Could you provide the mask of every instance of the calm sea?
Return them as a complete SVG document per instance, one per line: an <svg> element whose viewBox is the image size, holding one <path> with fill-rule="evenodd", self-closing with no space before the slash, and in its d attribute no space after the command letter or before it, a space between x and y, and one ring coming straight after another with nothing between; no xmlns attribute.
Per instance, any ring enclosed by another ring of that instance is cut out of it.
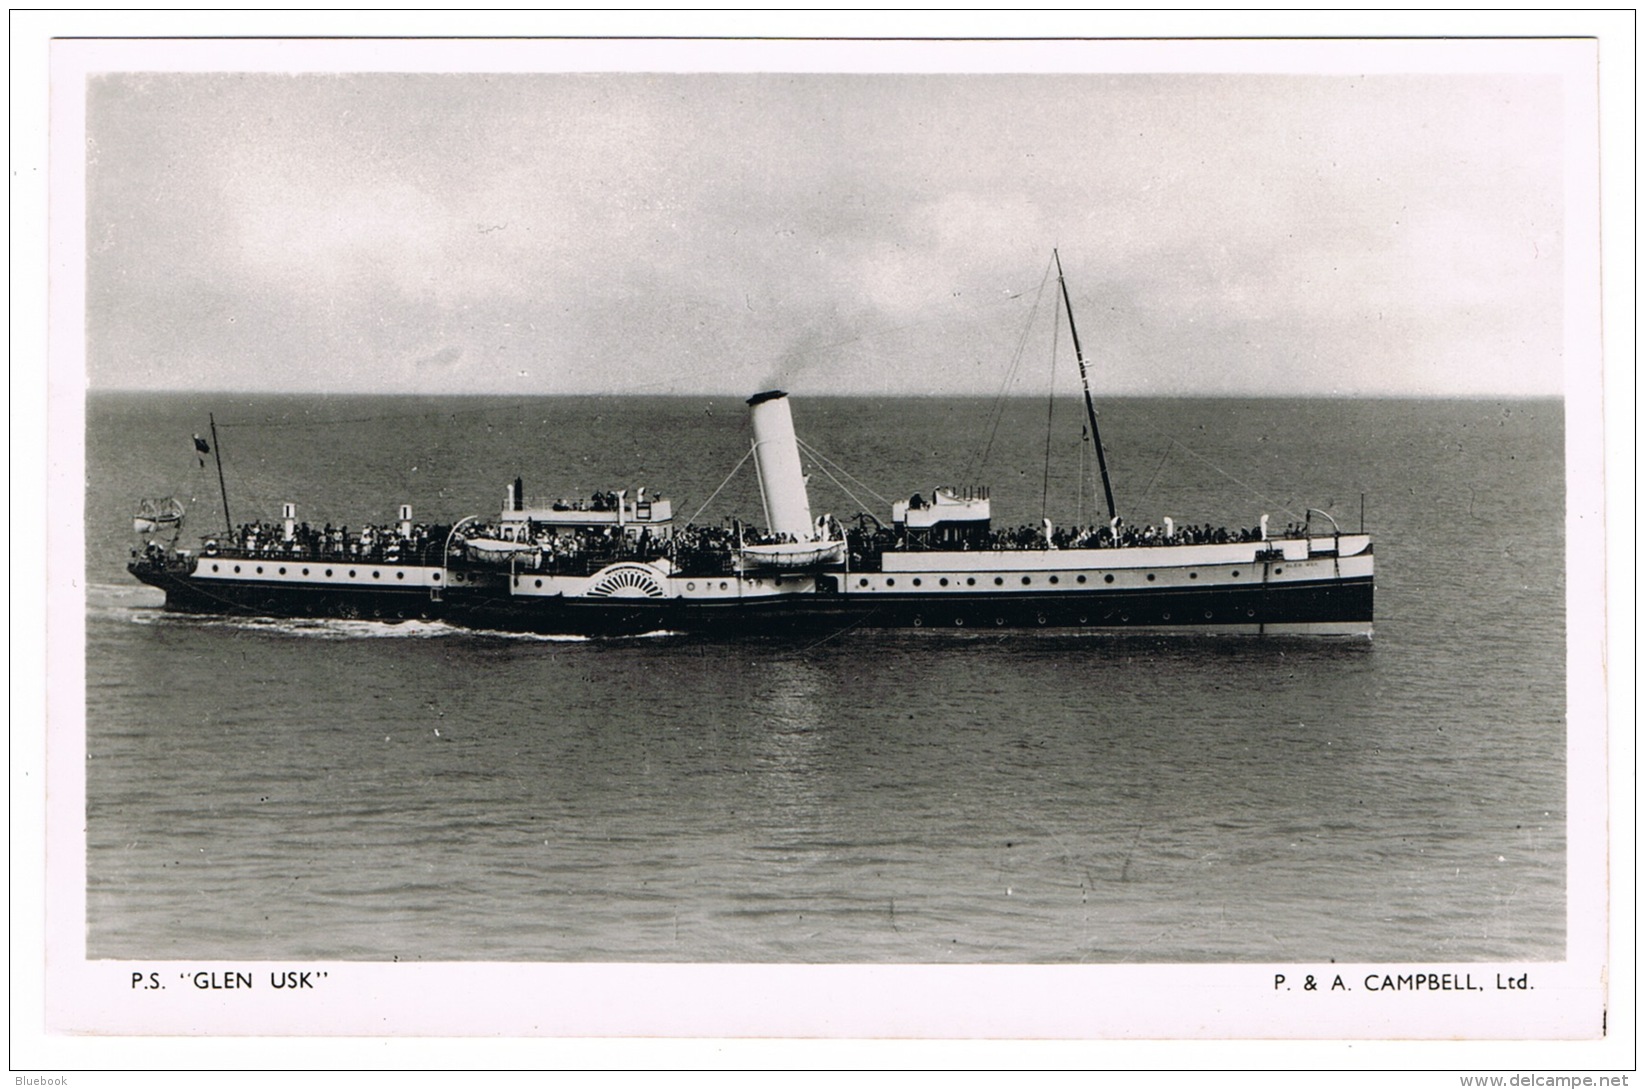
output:
<svg viewBox="0 0 1645 1090"><path fill-rule="evenodd" d="M215 413L234 521L275 520L288 499L309 522L389 523L403 501L428 521L495 512L515 475L539 498L645 485L692 516L748 449L740 399L413 399L94 394L87 418L87 935L92 958L825 962L1097 962L1522 960L1562 958L1565 947L1563 408L1558 401L1118 400L1102 418L1119 506L1132 522L1284 523L1315 506L1374 533L1378 559L1377 627L1373 641L852 632L808 642L659 636L609 641L515 637L416 623L246 621L174 616L124 572L135 500L176 494L196 535L223 523L215 466L192 451ZM813 507L843 516L940 484L990 484L998 523L1092 521L1073 403L978 400L794 399L798 433L829 461L811 459ZM761 517L747 465L700 518Z"/></svg>

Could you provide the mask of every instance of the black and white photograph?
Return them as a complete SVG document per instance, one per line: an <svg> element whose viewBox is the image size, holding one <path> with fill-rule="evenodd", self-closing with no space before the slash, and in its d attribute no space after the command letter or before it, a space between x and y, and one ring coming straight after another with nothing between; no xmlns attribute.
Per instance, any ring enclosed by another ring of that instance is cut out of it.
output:
<svg viewBox="0 0 1645 1090"><path fill-rule="evenodd" d="M539 39L487 40L62 40L52 43L50 354L45 1026L49 1035L1232 1039L1606 1040L1611 949L1608 746L1596 55L1593 40L854 42Z"/></svg>

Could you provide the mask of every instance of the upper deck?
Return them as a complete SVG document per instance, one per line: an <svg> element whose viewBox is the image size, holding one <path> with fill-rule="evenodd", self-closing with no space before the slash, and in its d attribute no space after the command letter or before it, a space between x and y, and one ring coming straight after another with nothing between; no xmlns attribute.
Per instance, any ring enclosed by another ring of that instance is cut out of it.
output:
<svg viewBox="0 0 1645 1090"><path fill-rule="evenodd" d="M1316 557L1361 555L1370 549L1370 536L1366 533L1219 543L1171 544L1094 548L1046 548L1018 547L965 550L888 550L879 554L879 570L890 573L912 573L946 571L958 568L982 572L1065 569L1079 567L1110 569L1151 568L1251 562L1265 558L1298 561Z"/></svg>

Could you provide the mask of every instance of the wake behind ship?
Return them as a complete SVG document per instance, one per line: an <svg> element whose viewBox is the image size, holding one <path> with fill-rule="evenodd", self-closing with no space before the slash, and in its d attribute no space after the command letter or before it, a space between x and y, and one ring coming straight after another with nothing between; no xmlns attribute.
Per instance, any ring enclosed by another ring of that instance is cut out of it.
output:
<svg viewBox="0 0 1645 1090"><path fill-rule="evenodd" d="M671 499L628 490L600 492L586 500L530 500L516 477L498 514L425 525L403 504L397 523L356 529L302 524L288 503L278 524L255 523L204 539L199 549L176 548L177 517L170 546L155 538L159 520L140 517L146 538L128 566L134 577L165 591L167 609L196 612L385 619L436 618L481 629L593 635L663 632L737 634L838 633L864 627L958 631L1045 630L1370 636L1373 622L1374 562L1370 535L1342 531L1331 516L1312 508L1282 533L1270 532L1266 514L1251 527L1131 526L1116 513L1083 354L1059 266L1058 277L1080 366L1088 424L1109 517L1096 525L995 529L987 488L947 486L892 504L888 522L866 512L847 526L829 514L813 515L789 395L773 389L748 398L754 462L765 526L676 524Z"/></svg>

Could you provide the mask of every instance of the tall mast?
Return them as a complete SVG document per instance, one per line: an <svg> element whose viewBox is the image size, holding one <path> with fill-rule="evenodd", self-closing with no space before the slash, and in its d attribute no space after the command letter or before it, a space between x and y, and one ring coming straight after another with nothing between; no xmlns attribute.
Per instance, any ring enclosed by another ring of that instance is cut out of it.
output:
<svg viewBox="0 0 1645 1090"><path fill-rule="evenodd" d="M208 413L212 438L212 445L218 475L224 510L226 531L229 536L233 535L232 521L230 515L221 461L220 444L213 414Z"/></svg>
<svg viewBox="0 0 1645 1090"><path fill-rule="evenodd" d="M1084 394L1084 400L1101 477L1110 523L1116 517L1116 511L1089 381L1087 367L1078 336L1071 304L1058 253L1054 248L1053 252L1058 272L1059 283L1065 304Z"/></svg>

